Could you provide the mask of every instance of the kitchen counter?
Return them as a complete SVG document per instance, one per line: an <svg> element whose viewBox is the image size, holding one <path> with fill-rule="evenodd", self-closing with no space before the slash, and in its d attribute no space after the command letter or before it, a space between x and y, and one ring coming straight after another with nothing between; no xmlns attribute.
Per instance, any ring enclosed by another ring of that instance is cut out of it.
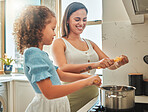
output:
<svg viewBox="0 0 148 112"><path fill-rule="evenodd" d="M76 112L86 112L97 102L98 98L99 97L97 97L93 99L80 109Z"/></svg>
<svg viewBox="0 0 148 112"><path fill-rule="evenodd" d="M27 78L24 74L18 73L14 73L10 74L1 74L0 77L0 83L6 84L7 85L6 89L7 87L7 95L8 103L7 101L8 112L24 112L28 105L31 101L33 98L35 94L33 89L30 84ZM25 99L25 103L24 101Z"/></svg>
<svg viewBox="0 0 148 112"><path fill-rule="evenodd" d="M15 80L22 81L28 81L27 77L23 74L1 74L0 77L0 82L7 82Z"/></svg>

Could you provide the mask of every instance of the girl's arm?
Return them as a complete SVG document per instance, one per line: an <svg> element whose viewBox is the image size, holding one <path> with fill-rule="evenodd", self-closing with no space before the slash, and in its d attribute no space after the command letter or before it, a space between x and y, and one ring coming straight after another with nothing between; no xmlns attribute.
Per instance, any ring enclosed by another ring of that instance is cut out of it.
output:
<svg viewBox="0 0 148 112"><path fill-rule="evenodd" d="M92 75L78 74L74 73L64 72L59 69L57 69L57 72L59 76L61 81L68 82L73 82L78 80L87 78L91 76Z"/></svg>
<svg viewBox="0 0 148 112"><path fill-rule="evenodd" d="M37 84L41 91L47 99L52 99L62 97L72 93L82 88L87 86L94 85L94 81L96 80L99 82L95 83L95 85L100 86L101 84L101 78L100 80L99 76L95 75L97 76L92 76L88 78L82 80L76 81L72 83L63 85L52 85L52 83L50 79L51 78L44 79L46 80L42 80L38 82L37 83Z"/></svg>
<svg viewBox="0 0 148 112"><path fill-rule="evenodd" d="M67 72L80 73L85 72L89 70L99 68L97 67L106 68L110 66L114 63L113 59L109 59L106 55L105 57L105 54L101 55L101 59L103 59L98 62L94 63L78 64L67 64L66 58L64 53L66 48L65 45L65 44L62 39L56 39L53 43L52 48L52 52L54 60L56 64L57 65L58 65L61 70ZM100 58L100 54L98 54L99 56Z"/></svg>

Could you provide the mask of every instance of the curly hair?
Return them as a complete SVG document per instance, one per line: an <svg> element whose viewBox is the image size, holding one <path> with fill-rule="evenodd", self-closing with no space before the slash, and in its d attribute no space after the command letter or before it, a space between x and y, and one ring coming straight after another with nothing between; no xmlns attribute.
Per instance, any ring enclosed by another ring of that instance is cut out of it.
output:
<svg viewBox="0 0 148 112"><path fill-rule="evenodd" d="M55 13L50 10L50 9L44 6L28 6L20 15L15 21L14 26L14 31L13 33L17 47L17 51L18 49L21 54L23 54L24 50L25 49L31 47L37 47L39 46L39 42L41 42L43 34L42 35L42 31L46 26L48 24L51 22L51 18L54 17L55 17Z"/></svg>

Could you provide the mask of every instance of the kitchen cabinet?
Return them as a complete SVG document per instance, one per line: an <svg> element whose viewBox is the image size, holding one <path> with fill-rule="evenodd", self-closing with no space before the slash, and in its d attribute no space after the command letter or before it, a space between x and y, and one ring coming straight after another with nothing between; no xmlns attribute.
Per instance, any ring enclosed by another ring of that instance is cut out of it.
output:
<svg viewBox="0 0 148 112"><path fill-rule="evenodd" d="M8 82L9 87L8 85L9 88L7 88L11 91L8 92L8 101L10 101L10 102L8 106L9 108L8 107L8 112L24 112L28 105L31 101L35 95L35 94L33 90L33 89L28 81L20 81L16 80L18 81L12 80L14 81Z"/></svg>
<svg viewBox="0 0 148 112"><path fill-rule="evenodd" d="M35 95L33 89L28 81L23 81L25 82L19 81L14 81L14 112L24 112L28 105L30 103L34 96Z"/></svg>
<svg viewBox="0 0 148 112"><path fill-rule="evenodd" d="M29 104L32 100L35 95L35 93L27 78L24 74L17 74L15 75L0 75L0 82L6 82L7 84L7 91L8 95L6 96L8 96L7 100L8 98L8 103L7 108L8 106L8 112L25 112L25 110Z"/></svg>

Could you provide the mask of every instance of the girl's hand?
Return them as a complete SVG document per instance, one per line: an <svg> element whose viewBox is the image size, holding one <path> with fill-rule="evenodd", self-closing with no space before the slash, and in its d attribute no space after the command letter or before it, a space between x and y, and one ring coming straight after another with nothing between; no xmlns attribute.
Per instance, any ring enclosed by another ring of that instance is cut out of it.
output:
<svg viewBox="0 0 148 112"><path fill-rule="evenodd" d="M100 86L102 84L101 81L100 77L98 75L95 75L91 76L87 78L86 77L87 83L88 86L93 85Z"/></svg>
<svg viewBox="0 0 148 112"><path fill-rule="evenodd" d="M114 59L106 58L105 58L101 60L95 64L96 68L103 68L104 69L109 67L114 64Z"/></svg>

